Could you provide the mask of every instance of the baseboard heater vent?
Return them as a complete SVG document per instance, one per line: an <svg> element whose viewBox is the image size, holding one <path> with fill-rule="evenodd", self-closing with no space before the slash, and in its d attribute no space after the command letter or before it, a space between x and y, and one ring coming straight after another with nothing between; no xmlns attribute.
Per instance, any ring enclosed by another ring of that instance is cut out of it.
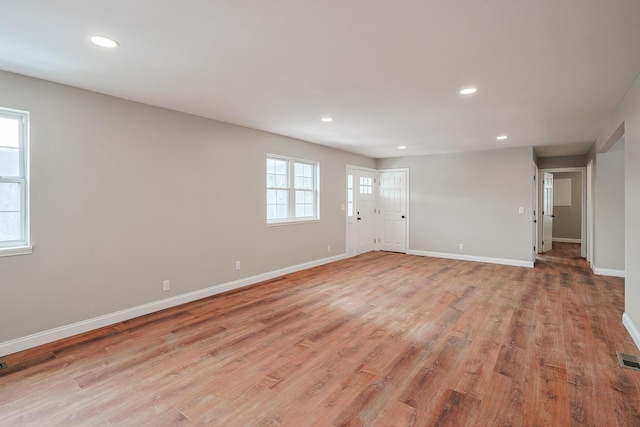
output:
<svg viewBox="0 0 640 427"><path fill-rule="evenodd" d="M617 356L620 364L623 367L640 371L640 359L636 356L620 352L617 352Z"/></svg>
<svg viewBox="0 0 640 427"><path fill-rule="evenodd" d="M0 370L5 369L7 369L8 368L8 364L4 362L0 362Z"/></svg>

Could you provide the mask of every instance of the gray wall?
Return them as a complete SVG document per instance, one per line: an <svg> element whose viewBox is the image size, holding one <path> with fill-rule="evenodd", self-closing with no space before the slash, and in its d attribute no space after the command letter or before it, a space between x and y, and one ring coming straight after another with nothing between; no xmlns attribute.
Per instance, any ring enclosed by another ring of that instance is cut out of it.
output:
<svg viewBox="0 0 640 427"><path fill-rule="evenodd" d="M346 163L375 168L375 160L296 140L149 106L0 71L1 106L31 111L31 230L34 252L30 255L0 257L0 342L241 278L339 254L345 252L345 219L344 212ZM269 228L265 225L265 154L282 154L321 162L321 222ZM171 279L172 291L161 292L163 279ZM240 272L234 269L234 260L243 262Z"/></svg>
<svg viewBox="0 0 640 427"><path fill-rule="evenodd" d="M409 219L410 235L409 246L411 250L525 261L532 261L532 221L533 171L532 148L528 147L452 154L383 159L378 159L378 169L408 167L410 171L410 206ZM525 207L525 214L518 214L519 206ZM457 249L460 243L464 243L464 250Z"/></svg>
<svg viewBox="0 0 640 427"><path fill-rule="evenodd" d="M618 143L606 153L596 154L595 185L595 194L594 198L595 210L594 225L596 238L594 242L594 265L600 269L625 270L625 196L624 167L624 143Z"/></svg>
<svg viewBox="0 0 640 427"><path fill-rule="evenodd" d="M588 161L586 155L578 155L574 156L566 156L544 157L537 157L537 164L540 169L569 168L574 167L585 167Z"/></svg>
<svg viewBox="0 0 640 427"><path fill-rule="evenodd" d="M610 121L596 142L596 152L600 152L610 141L622 124L624 124L625 150L624 159L624 176L625 200L624 204L625 238L625 313L636 328L640 328L640 261L640 208L640 79L636 79ZM596 180L601 179L603 174L598 161L596 168ZM640 337L636 337L636 343L640 348ZM596 235L596 243L602 236ZM596 220L599 213L596 207Z"/></svg>
<svg viewBox="0 0 640 427"><path fill-rule="evenodd" d="M581 240L582 214L582 172L553 172L554 180L559 179L571 179L571 206L554 206L553 231L553 238L570 239Z"/></svg>

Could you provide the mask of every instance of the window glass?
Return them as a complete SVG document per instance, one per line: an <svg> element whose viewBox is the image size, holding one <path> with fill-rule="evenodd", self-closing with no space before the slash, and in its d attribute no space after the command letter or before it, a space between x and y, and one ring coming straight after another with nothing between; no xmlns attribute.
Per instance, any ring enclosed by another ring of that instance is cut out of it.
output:
<svg viewBox="0 0 640 427"><path fill-rule="evenodd" d="M354 206L353 180L353 175L349 174L347 176L347 215L349 216L353 216Z"/></svg>

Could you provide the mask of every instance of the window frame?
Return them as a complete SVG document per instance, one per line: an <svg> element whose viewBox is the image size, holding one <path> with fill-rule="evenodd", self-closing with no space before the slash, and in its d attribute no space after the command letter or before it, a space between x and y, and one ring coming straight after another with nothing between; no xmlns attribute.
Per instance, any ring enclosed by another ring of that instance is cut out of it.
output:
<svg viewBox="0 0 640 427"><path fill-rule="evenodd" d="M265 216L267 226L274 226L292 224L320 222L320 162L293 157L271 154L267 154L265 164L265 180L268 172L266 169L268 160L275 160L286 161L287 167L287 188L273 187L269 187L268 182L265 182ZM268 200L267 191L276 189L286 189L288 192L287 218L268 219ZM301 191L313 191L314 211L314 215L310 216L296 217L296 190ZM296 163L300 164L311 165L313 173L313 190L296 188L295 181L295 167Z"/></svg>
<svg viewBox="0 0 640 427"><path fill-rule="evenodd" d="M0 107L0 117L10 119L18 119L20 123L20 129L18 139L19 171L19 176L0 176L0 183L11 183L20 185L20 240L0 241L0 257L18 255L28 254L32 253L32 248L30 240L30 199L29 195L30 171L30 152L29 148L30 136L30 113L26 111Z"/></svg>

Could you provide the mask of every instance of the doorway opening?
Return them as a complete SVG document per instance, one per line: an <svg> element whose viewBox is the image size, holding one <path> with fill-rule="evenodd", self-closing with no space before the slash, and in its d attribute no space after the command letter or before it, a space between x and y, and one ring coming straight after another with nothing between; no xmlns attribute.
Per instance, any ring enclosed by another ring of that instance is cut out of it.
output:
<svg viewBox="0 0 640 427"><path fill-rule="evenodd" d="M539 183L538 193L539 197L537 221L542 226L538 228L537 245L538 255L551 253L557 245L559 250L549 254L556 256L565 256L571 258L577 249L580 258L587 258L587 241L589 240L587 222L587 206L591 196L587 189L587 169L583 167L568 168L540 169L539 173L542 178Z"/></svg>

